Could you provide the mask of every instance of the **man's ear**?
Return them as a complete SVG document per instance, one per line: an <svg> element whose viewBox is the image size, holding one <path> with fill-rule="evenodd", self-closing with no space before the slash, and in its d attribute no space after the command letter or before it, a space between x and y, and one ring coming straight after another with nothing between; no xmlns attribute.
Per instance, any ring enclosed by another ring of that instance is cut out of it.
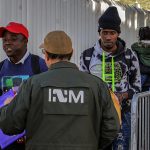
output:
<svg viewBox="0 0 150 150"><path fill-rule="evenodd" d="M26 38L24 38L23 41L26 46L28 42L28 39Z"/></svg>
<svg viewBox="0 0 150 150"><path fill-rule="evenodd" d="M50 58L46 52L45 55L45 62L48 68L50 68L51 65L53 61L54 60Z"/></svg>
<svg viewBox="0 0 150 150"><path fill-rule="evenodd" d="M49 57L47 53L45 51L45 60L46 62L49 61Z"/></svg>

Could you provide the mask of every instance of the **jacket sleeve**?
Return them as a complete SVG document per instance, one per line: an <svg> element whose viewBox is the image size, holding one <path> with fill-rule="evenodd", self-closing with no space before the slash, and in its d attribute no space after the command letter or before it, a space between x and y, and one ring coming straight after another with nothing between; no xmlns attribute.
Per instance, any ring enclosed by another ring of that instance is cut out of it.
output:
<svg viewBox="0 0 150 150"><path fill-rule="evenodd" d="M31 84L30 86L29 82L25 81L21 87L19 92L17 96L11 101L11 103L5 106L0 109L0 129L6 134L11 135L18 134L24 131L26 122L26 120L29 108L30 102L30 96Z"/></svg>
<svg viewBox="0 0 150 150"><path fill-rule="evenodd" d="M117 137L117 133L119 132L120 128L119 118L116 110L114 106L113 102L111 98L110 93L107 86L104 83L104 86L99 90L101 91L100 95L102 103L102 118L101 123L102 121L100 131L101 131L100 136L99 148L102 149L103 149L112 143L115 138Z"/></svg>
<svg viewBox="0 0 150 150"><path fill-rule="evenodd" d="M130 82L129 91L128 90L129 97L127 98L131 99L132 99L132 98L135 93L139 93L141 90L141 77L139 63L138 59L135 53L131 50L131 57L130 55L131 59L130 57L131 61L131 64L129 70L129 75L128 73L129 77L129 84Z"/></svg>
<svg viewBox="0 0 150 150"><path fill-rule="evenodd" d="M81 71L89 73L89 71L87 67L84 62L83 53L81 53L80 60L80 67L79 68Z"/></svg>

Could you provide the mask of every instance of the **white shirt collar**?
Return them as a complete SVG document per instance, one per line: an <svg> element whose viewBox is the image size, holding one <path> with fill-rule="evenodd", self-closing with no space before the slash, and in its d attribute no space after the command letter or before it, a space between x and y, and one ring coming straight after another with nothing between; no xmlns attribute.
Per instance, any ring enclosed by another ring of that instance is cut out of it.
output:
<svg viewBox="0 0 150 150"><path fill-rule="evenodd" d="M24 64L25 61L29 55L30 54L28 50L27 50L25 54L21 60L14 64L20 64L18 63ZM10 61L9 57L6 58L11 62L11 59Z"/></svg>

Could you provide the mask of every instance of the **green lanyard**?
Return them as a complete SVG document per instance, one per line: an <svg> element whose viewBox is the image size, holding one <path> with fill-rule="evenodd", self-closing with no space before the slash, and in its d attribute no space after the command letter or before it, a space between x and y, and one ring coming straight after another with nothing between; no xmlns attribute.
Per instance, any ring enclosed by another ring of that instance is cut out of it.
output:
<svg viewBox="0 0 150 150"><path fill-rule="evenodd" d="M115 80L114 65L114 57L111 58L111 73L106 73L106 69L105 71L106 67L105 56L105 54L103 51L102 58L102 80L107 83L111 83L111 87L113 92L115 91Z"/></svg>

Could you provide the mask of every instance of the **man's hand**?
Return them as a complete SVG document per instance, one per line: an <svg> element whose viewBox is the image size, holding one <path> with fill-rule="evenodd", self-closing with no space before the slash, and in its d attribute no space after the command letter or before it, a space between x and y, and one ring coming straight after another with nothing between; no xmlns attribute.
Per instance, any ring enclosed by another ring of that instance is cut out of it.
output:
<svg viewBox="0 0 150 150"><path fill-rule="evenodd" d="M16 93L13 97L9 97L4 101L4 105L6 105L10 103L14 98L16 95Z"/></svg>
<svg viewBox="0 0 150 150"><path fill-rule="evenodd" d="M15 97L11 97L7 98L4 102L4 105L6 105L10 103L13 99Z"/></svg>
<svg viewBox="0 0 150 150"><path fill-rule="evenodd" d="M123 100L127 100L128 98L128 92L117 92L114 94L118 97L120 104L121 104Z"/></svg>
<svg viewBox="0 0 150 150"><path fill-rule="evenodd" d="M25 136L20 138L17 140L17 143L22 144L24 144L26 140Z"/></svg>

